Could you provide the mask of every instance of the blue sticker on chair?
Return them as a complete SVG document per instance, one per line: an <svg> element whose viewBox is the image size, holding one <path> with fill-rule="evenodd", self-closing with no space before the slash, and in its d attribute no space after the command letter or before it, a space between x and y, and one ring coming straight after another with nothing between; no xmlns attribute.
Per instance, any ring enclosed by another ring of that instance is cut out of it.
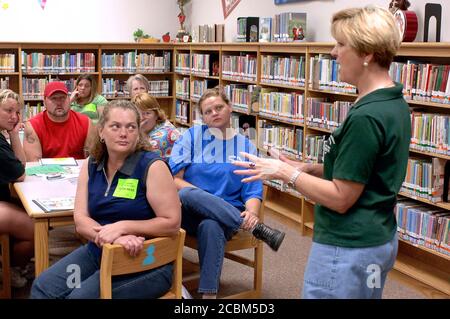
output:
<svg viewBox="0 0 450 319"><path fill-rule="evenodd" d="M155 256L154 258L153 254L155 250L155 246L153 244L149 246L146 251L147 252L147 256L143 261L143 266L146 266L152 264L155 260Z"/></svg>

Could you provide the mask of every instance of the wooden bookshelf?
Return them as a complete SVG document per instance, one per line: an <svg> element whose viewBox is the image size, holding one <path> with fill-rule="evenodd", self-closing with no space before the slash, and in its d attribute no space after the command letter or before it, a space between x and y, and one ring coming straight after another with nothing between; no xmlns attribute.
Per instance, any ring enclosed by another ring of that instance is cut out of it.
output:
<svg viewBox="0 0 450 319"><path fill-rule="evenodd" d="M102 70L102 54L130 52L161 54L168 51L171 55L170 66L167 71L143 72L149 80L169 80L169 93L167 97L157 97L172 122L185 127L191 126L200 119L195 117L196 99L189 96L185 98L177 97L176 80L188 79L189 82L207 80L221 85L234 84L255 84L268 89L275 89L279 92L290 94L303 94L305 103L307 97L326 97L331 101L354 101L356 94L311 88L308 83L310 76L310 57L320 54L329 54L334 46L330 43L303 43L214 43L210 44L202 43L175 44L171 43L58 43L0 43L0 54L15 54L14 69L0 74L0 79L9 78L10 88L21 94L24 93L22 84L23 78L41 78L52 79L57 76L63 79L76 78L81 72L44 72L40 74L30 74L22 70L22 52L40 52L45 54L80 53L93 53L95 57L95 69L87 73L95 75L101 91L101 82L108 77L123 81L136 72L112 72ZM407 242L401 241L395 275L416 286L428 297L450 297L450 263L447 255ZM287 222L299 228L302 234L311 236L314 226L314 203L300 195L288 193L274 187L268 187L266 206L267 210L273 211ZM304 59L304 83L269 83L262 78L262 59L268 56ZM396 59L403 61L410 59L441 64L450 64L450 43L403 43ZM223 75L223 56L228 55L236 56L248 53L256 57L256 80L251 80ZM248 112L257 121L266 120L279 125L303 130L302 151L302 159L308 158L305 153L305 141L307 135L329 135L331 130L315 127L307 123L307 114L304 114L303 124L297 124L284 119ZM196 54L209 54L212 60L219 62L218 74L197 74L192 68L192 57ZM419 107L434 113L450 114L450 105L431 102L407 100L411 107ZM401 195L423 203L450 211L450 203L433 203L401 192ZM186 103L187 120L181 120L176 117L176 105L181 101ZM177 54L185 54L189 63L186 70L175 69ZM425 157L435 157L449 160L450 156L411 149L411 155L415 154ZM38 99L29 99L32 103L42 101ZM257 129L257 142L260 133Z"/></svg>

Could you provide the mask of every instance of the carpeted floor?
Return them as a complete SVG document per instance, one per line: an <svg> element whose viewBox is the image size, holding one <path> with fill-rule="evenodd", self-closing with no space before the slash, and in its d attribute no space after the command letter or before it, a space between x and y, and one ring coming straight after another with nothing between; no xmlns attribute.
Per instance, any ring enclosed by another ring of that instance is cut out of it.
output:
<svg viewBox="0 0 450 319"><path fill-rule="evenodd" d="M269 299L296 299L300 298L302 286L303 274L311 243L311 239L300 235L299 231L283 223L275 216L266 213L265 218L266 224L286 232L286 237L278 252L271 251L267 246L264 248L263 283L262 298ZM251 287L252 270L226 259L223 267L219 297L237 292L244 287ZM52 230L50 238L50 257L52 263L71 251L79 245L79 241L74 234L73 227L65 227ZM388 277L383 295L383 299L411 299L424 298L423 295ZM13 298L28 298L30 283L26 287L13 290ZM185 256L193 260L197 260L197 255L195 251L186 248ZM195 291L190 291L194 297L199 297ZM249 251L242 254L252 253Z"/></svg>

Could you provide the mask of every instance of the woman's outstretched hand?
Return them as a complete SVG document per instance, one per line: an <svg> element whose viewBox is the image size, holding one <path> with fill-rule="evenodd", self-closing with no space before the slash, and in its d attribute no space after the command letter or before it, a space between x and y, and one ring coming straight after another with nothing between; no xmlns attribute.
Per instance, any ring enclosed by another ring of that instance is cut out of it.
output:
<svg viewBox="0 0 450 319"><path fill-rule="evenodd" d="M244 170L235 170L234 173L238 175L250 175L250 177L245 178L241 181L246 182L252 182L258 180L275 180L279 179L284 180L289 180L290 176L295 170L295 168L286 163L276 159L264 158L259 158L256 156L245 152L241 152L241 156L242 156L250 161L232 161L233 165L244 168Z"/></svg>

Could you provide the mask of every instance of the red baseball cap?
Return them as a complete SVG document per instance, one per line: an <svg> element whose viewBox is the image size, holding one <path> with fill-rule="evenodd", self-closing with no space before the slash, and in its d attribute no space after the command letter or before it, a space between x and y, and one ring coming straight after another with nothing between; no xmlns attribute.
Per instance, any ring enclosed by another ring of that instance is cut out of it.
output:
<svg viewBox="0 0 450 319"><path fill-rule="evenodd" d="M68 94L68 90L64 83L62 82L56 81L52 81L54 82L49 82L46 86L44 92L44 98L49 97L55 93L58 92L62 92L66 94Z"/></svg>

